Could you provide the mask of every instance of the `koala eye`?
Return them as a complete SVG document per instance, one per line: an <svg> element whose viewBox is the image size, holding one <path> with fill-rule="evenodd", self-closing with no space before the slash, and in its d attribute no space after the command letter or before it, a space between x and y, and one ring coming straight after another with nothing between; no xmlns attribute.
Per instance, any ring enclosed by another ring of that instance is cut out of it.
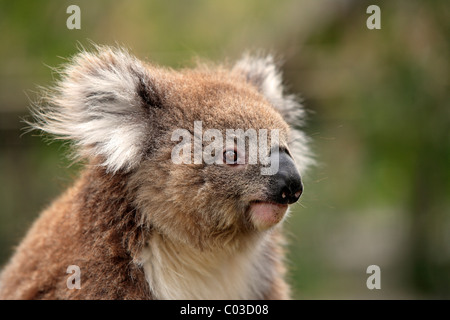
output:
<svg viewBox="0 0 450 320"><path fill-rule="evenodd" d="M223 154L223 162L227 164L237 164L238 159L238 155L236 151L233 149L228 149L230 150L225 150Z"/></svg>

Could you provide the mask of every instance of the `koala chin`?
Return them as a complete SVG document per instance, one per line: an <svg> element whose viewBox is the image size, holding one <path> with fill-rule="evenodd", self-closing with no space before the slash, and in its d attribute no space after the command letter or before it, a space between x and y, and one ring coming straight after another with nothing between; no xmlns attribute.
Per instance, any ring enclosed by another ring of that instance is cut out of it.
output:
<svg viewBox="0 0 450 320"><path fill-rule="evenodd" d="M70 188L49 206L34 223L0 275L0 299L291 299L285 269L282 225L290 206L298 201L303 190L301 175L312 161L308 147L308 140L301 131L290 126L303 124L304 111L295 96L284 93L281 76L272 58L246 55L234 64L213 65L199 63L195 68L175 70L140 61L124 49L98 46L89 52L80 52L63 68L58 82L46 92L43 105L34 107L32 127L71 142L75 156L86 164L79 177ZM69 287L68 266L78 266L79 288ZM173 137L177 130L187 133L183 139ZM263 174L269 165L276 165L274 172ZM174 159L174 152L178 147L181 159ZM244 132L244 141L240 141L236 132Z"/></svg>

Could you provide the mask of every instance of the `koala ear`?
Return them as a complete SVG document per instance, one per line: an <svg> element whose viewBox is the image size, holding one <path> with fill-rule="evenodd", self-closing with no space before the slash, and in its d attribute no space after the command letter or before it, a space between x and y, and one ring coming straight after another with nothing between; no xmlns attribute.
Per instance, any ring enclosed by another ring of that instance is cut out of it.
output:
<svg viewBox="0 0 450 320"><path fill-rule="evenodd" d="M32 126L54 135L58 138L71 140L78 148L78 156L104 159L102 164L110 172L115 172L121 170L128 171L137 166L145 153L149 120L149 109L161 106L161 96L146 66L123 49L115 49L107 47L97 47L94 53L82 52L75 56L61 73L61 79L54 88L50 89L45 100L47 104L33 111L36 121Z"/></svg>
<svg viewBox="0 0 450 320"><path fill-rule="evenodd" d="M260 57L253 57L247 54L234 65L233 71L243 74L248 82L254 85L283 117L288 124L295 129L299 129L303 124L304 115L304 111L303 107L296 96L285 94L283 84L281 72L277 67L272 56ZM308 140L301 130L291 130L290 137L290 149L297 163L301 170L305 169L314 162L308 146Z"/></svg>
<svg viewBox="0 0 450 320"><path fill-rule="evenodd" d="M284 91L281 72L277 67L272 56L260 57L253 57L247 54L234 65L233 71L240 72L246 77L247 81L254 85L282 115L287 122L294 124L303 118L303 109L297 98L293 95L286 95Z"/></svg>

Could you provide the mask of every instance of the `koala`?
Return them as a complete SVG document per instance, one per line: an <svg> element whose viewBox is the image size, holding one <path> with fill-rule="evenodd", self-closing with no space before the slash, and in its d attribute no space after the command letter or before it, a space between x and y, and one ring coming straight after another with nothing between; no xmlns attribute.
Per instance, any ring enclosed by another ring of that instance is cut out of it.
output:
<svg viewBox="0 0 450 320"><path fill-rule="evenodd" d="M34 107L32 126L59 139L70 141L75 157L84 163L76 181L38 217L0 274L0 299L291 299L290 287L286 278L285 240L282 226L291 205L297 202L303 190L301 176L311 162L306 134L291 124L301 124L305 111L296 97L285 93L280 72L271 56L266 57L245 55L236 63L220 64L198 63L197 67L178 70L161 67L139 60L123 48L97 46L92 50L78 52L60 72L60 80L46 92L42 105ZM219 136L238 129L243 131L274 132L278 135L267 135L266 144L258 145L258 152L270 162L250 161L250 136L244 136L244 143L238 144L235 136L221 146ZM78 266L80 287L72 289L69 285L68 266ZM194 151L205 150L210 145L212 162L199 161ZM264 175L262 170L276 163L276 171ZM173 135L178 129L187 134L182 138ZM214 130L214 139L206 137L207 130ZM174 159L174 150L179 150L180 159ZM197 131L200 122L202 131Z"/></svg>

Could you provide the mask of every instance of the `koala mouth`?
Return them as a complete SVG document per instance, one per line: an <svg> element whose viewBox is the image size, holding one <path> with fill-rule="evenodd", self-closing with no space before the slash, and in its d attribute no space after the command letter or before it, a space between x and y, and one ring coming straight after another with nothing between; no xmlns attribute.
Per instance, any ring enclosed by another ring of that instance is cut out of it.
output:
<svg viewBox="0 0 450 320"><path fill-rule="evenodd" d="M275 225L281 221L285 215L288 208L288 204L279 204L272 202L259 200L250 202L249 214L250 212L250 218L254 226L259 230L265 230Z"/></svg>

